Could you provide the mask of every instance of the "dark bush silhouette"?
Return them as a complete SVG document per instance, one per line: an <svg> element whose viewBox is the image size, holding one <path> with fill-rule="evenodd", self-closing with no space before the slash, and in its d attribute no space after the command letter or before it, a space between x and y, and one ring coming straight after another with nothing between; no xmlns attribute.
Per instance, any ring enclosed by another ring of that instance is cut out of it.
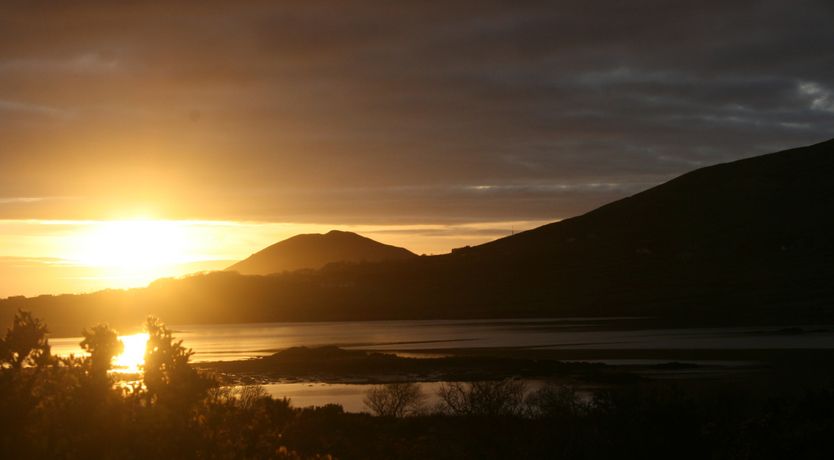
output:
<svg viewBox="0 0 834 460"><path fill-rule="evenodd" d="M480 381L468 383L459 382L443 383L438 391L440 399L440 410L445 413L456 415L499 416L510 415L521 415L525 409L523 405L526 387L523 381L510 379L497 381Z"/></svg>
<svg viewBox="0 0 834 460"><path fill-rule="evenodd" d="M38 366L46 364L50 358L50 347L46 338L47 328L39 319L33 317L31 312L20 310L15 314L12 327L8 329L0 345L0 365L19 369L24 366Z"/></svg>
<svg viewBox="0 0 834 460"><path fill-rule="evenodd" d="M124 349L124 345L118 338L118 333L105 324L101 324L89 329L85 329L82 334L84 338L80 343L80 347L90 354L89 360L89 365L92 373L100 378L104 377L111 366L113 358L121 353Z"/></svg>
<svg viewBox="0 0 834 460"><path fill-rule="evenodd" d="M534 417L544 417L548 418L559 417L568 418L582 416L586 414L592 409L589 401L584 401L575 388L569 386L556 384L548 382L540 388L530 393L525 400L530 415Z"/></svg>
<svg viewBox="0 0 834 460"><path fill-rule="evenodd" d="M391 417L401 417L420 414L425 409L424 404L426 397L422 392L418 384L411 382L400 382L374 386L368 391L364 399L364 403L375 415Z"/></svg>
<svg viewBox="0 0 834 460"><path fill-rule="evenodd" d="M175 340L170 330L158 319L154 317L149 317L146 322L146 330L149 336L146 348L144 368L144 381L148 396L164 404L178 406L183 409L204 397L207 391L213 384L210 379L200 375L188 364L193 351L182 346L182 340Z"/></svg>

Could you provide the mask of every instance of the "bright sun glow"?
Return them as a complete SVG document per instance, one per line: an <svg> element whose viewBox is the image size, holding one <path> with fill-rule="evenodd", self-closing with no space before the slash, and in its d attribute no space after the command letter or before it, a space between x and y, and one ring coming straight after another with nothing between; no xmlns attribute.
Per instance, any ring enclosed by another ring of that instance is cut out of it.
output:
<svg viewBox="0 0 834 460"><path fill-rule="evenodd" d="M146 332L137 334L119 337L124 346L124 351L113 360L114 370L118 372L133 373L139 372L140 368L144 363L144 358L146 346L149 337Z"/></svg>
<svg viewBox="0 0 834 460"><path fill-rule="evenodd" d="M97 266L131 270L144 270L157 268L182 262L185 258L186 232L182 225L175 221L151 220L122 220L105 222L94 227L80 239L75 256L77 261L89 266Z"/></svg>
<svg viewBox="0 0 834 460"><path fill-rule="evenodd" d="M82 266L95 270L96 278L106 280L105 285L114 288L143 286L158 278L183 274L181 268L200 259L194 248L195 238L187 222L177 221L135 219L131 220L103 221L88 225L85 230L74 235L69 242L66 259L76 266Z"/></svg>

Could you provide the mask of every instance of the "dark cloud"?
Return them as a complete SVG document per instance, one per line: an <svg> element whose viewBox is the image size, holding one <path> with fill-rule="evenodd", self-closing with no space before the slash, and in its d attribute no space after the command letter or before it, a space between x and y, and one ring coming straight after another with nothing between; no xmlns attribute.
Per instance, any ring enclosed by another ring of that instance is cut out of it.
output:
<svg viewBox="0 0 834 460"><path fill-rule="evenodd" d="M171 217L373 222L463 221L562 218L637 191L695 167L834 138L834 7L827 1L586 2L355 2L92 2L59 6L35 2L5 2L0 9L0 217L94 217L122 206L147 206ZM73 201L13 201L17 197L73 196Z"/></svg>

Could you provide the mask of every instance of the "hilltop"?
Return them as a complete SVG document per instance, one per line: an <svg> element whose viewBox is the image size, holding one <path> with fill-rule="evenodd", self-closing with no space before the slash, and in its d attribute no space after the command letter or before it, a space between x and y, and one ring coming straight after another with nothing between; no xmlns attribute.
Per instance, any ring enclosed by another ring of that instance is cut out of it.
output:
<svg viewBox="0 0 834 460"><path fill-rule="evenodd" d="M328 264L342 262L376 262L411 258L417 256L404 248L383 244L366 237L350 232L333 230L325 234L307 234L297 235L272 245L225 269L247 275L265 275L302 269L319 269Z"/></svg>

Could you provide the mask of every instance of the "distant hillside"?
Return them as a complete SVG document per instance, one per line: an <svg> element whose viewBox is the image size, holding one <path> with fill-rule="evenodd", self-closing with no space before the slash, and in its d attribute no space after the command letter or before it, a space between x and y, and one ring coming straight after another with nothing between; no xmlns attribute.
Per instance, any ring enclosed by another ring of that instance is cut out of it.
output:
<svg viewBox="0 0 834 460"><path fill-rule="evenodd" d="M302 269L319 269L330 263L343 262L374 262L405 259L416 255L404 248L383 244L355 233L334 230L324 234L308 234L298 235L274 244L225 269L248 275L264 275Z"/></svg>
<svg viewBox="0 0 834 460"><path fill-rule="evenodd" d="M829 218L834 208L834 139L820 144L698 169L643 192L606 205L581 216L546 225L480 246L471 253L500 254L527 257L544 249L552 256L568 256L598 259L638 259L668 257L685 265L706 257L726 257L725 262L734 263L742 256L770 257L776 254L802 253L813 248L830 249L834 238L828 231L834 227L834 219Z"/></svg>
<svg viewBox="0 0 834 460"><path fill-rule="evenodd" d="M646 191L599 208L580 216L442 256L413 257L368 264L330 264L319 270L268 276L246 276L231 272L218 272L175 280L159 280L146 289L104 292L88 295L9 299L0 302L0 316L8 318L20 306L45 317L53 330L75 330L98 321L137 325L145 314L154 313L173 323L547 316L645 315L690 324L701 322L758 323L834 322L834 140L810 146L699 169Z"/></svg>
<svg viewBox="0 0 834 460"><path fill-rule="evenodd" d="M834 312L834 179L834 139L823 143L698 169L638 194L601 207L586 214L491 242L459 254L466 264L494 268L481 273L524 305L548 305L547 310L580 314L635 314L726 317L771 314L784 316L801 312L815 315Z"/></svg>

